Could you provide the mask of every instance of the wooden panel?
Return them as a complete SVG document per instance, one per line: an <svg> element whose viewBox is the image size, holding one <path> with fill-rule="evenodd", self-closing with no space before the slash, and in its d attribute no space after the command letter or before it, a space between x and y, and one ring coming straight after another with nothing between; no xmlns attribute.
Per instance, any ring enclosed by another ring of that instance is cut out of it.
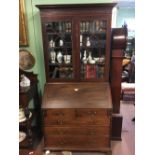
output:
<svg viewBox="0 0 155 155"><path fill-rule="evenodd" d="M46 84L43 98L43 102L42 107L43 109L56 108L101 108L112 109L111 92L110 88L109 83L64 83L57 84L59 83L56 83L52 84Z"/></svg>
<svg viewBox="0 0 155 155"><path fill-rule="evenodd" d="M113 108L113 112L115 113L119 113L120 111L120 105L121 89L121 82L122 76L121 78L122 72L122 64L123 54L123 50L118 50L118 49L116 50L112 50L112 56L111 69L112 67L111 72L111 88L112 96Z"/></svg>
<svg viewBox="0 0 155 155"><path fill-rule="evenodd" d="M98 127L94 127L95 126L91 127L81 127L83 128L79 127L44 127L44 134L46 137L49 136L53 136L58 135L56 136L61 135L59 136L63 135L70 136L74 135L79 136L93 136L106 135L110 135L110 127L106 126Z"/></svg>
<svg viewBox="0 0 155 155"><path fill-rule="evenodd" d="M67 149L78 148L76 149L85 148L87 149L92 148L90 149L94 148L98 148L109 147L110 143L109 145L109 137L99 136L100 137L88 136L48 136L44 136L45 144L44 142L45 146L46 147L48 147L59 148Z"/></svg>
<svg viewBox="0 0 155 155"><path fill-rule="evenodd" d="M115 113L119 113L120 111L120 102L121 88L121 84L122 76L121 78L122 72L122 68L123 52L126 47L127 33L127 28L125 27L123 28L113 28L112 33L112 49L111 58L112 56L111 64L110 79L112 95L113 108L113 112Z"/></svg>

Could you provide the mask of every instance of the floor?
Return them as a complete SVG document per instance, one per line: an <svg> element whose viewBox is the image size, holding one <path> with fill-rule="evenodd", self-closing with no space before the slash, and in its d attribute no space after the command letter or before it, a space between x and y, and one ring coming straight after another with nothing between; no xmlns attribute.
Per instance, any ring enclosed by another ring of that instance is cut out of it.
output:
<svg viewBox="0 0 155 155"><path fill-rule="evenodd" d="M135 108L132 101L128 102L130 101L122 101L121 104L121 112L120 112L123 116L122 134L122 141L112 141L112 155L135 155L135 122L132 121L132 119L135 115L134 116L135 112Z"/></svg>

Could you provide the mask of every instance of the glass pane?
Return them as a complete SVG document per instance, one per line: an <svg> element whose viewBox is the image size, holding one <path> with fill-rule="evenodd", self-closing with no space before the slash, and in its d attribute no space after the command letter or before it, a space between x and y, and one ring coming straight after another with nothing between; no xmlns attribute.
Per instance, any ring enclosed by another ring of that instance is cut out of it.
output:
<svg viewBox="0 0 155 155"><path fill-rule="evenodd" d="M71 22L66 21L62 21L60 22L54 22L46 23L46 28L48 43L49 62L49 74L50 78L55 79L62 79L60 78L67 79L72 79L74 76L73 66L72 59L72 35L71 37L72 26Z"/></svg>
<svg viewBox="0 0 155 155"><path fill-rule="evenodd" d="M105 48L106 42L106 21L96 20L92 21L84 21L80 22L80 51L81 69L81 78L84 79L101 79L104 77L105 61L105 56L106 46Z"/></svg>

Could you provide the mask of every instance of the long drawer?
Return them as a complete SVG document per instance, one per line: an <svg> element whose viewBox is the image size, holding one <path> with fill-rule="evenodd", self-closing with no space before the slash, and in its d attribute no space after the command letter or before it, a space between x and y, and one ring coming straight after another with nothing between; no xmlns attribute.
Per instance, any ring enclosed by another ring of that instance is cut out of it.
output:
<svg viewBox="0 0 155 155"><path fill-rule="evenodd" d="M59 148L68 149L74 148L78 149L82 148L80 149L87 149L91 148L91 149L95 148L93 149L102 148L106 148L110 147L110 145L109 136L101 136L103 135L97 136L75 136L77 135L73 136L48 136L44 135L44 146L47 147Z"/></svg>
<svg viewBox="0 0 155 155"><path fill-rule="evenodd" d="M93 109L52 109L44 110L44 124L45 126L58 125L102 125L109 126L110 124L110 118L109 111L104 109L95 109L91 108Z"/></svg>
<svg viewBox="0 0 155 155"><path fill-rule="evenodd" d="M62 135L69 136L75 136L73 135L80 136L96 136L105 135L109 136L110 134L110 127L106 126L101 126L103 127L81 127L83 128L79 127L44 127L44 134L46 137L51 136L56 136L54 135L60 136L64 136Z"/></svg>

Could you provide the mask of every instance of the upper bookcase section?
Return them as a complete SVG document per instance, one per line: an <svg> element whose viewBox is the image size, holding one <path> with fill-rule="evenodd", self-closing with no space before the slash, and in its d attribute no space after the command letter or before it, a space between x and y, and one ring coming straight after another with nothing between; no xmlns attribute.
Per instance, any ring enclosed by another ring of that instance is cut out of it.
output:
<svg viewBox="0 0 155 155"><path fill-rule="evenodd" d="M40 10L42 29L43 43L46 74L46 82L81 82L83 81L88 82L93 81L97 82L102 81L108 81L109 77L110 56L111 36L111 23L112 9L117 3L104 3L102 4L84 4L49 5L36 5Z"/></svg>

